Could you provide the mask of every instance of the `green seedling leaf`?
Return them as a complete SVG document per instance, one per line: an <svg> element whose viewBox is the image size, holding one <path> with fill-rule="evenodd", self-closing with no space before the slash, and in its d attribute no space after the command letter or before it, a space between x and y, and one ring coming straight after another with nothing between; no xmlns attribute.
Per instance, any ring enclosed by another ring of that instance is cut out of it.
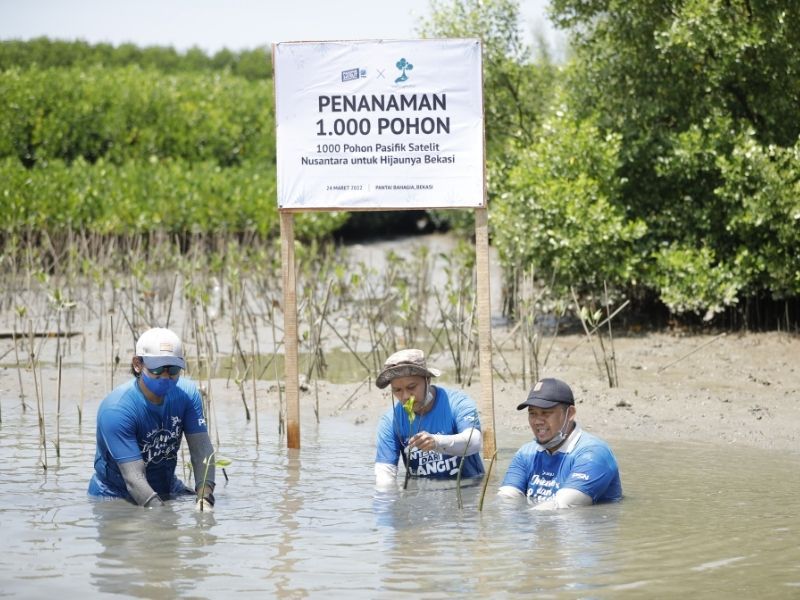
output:
<svg viewBox="0 0 800 600"><path fill-rule="evenodd" d="M403 405L403 407L408 417L410 424L413 424L416 416L413 410L413 406L415 401L415 396L411 395L408 399Z"/></svg>
<svg viewBox="0 0 800 600"><path fill-rule="evenodd" d="M214 464L218 467L224 467L228 466L233 462L229 459L223 458L218 458Z"/></svg>

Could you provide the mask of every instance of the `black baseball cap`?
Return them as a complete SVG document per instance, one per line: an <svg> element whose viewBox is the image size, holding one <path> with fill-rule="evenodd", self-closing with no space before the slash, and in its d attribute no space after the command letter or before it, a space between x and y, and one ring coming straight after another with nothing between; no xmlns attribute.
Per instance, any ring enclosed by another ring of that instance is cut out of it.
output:
<svg viewBox="0 0 800 600"><path fill-rule="evenodd" d="M527 407L532 406L546 409L551 408L558 404L575 405L574 398L571 388L564 382L555 378L545 378L538 381L531 389L526 400L517 406L517 410L521 410Z"/></svg>

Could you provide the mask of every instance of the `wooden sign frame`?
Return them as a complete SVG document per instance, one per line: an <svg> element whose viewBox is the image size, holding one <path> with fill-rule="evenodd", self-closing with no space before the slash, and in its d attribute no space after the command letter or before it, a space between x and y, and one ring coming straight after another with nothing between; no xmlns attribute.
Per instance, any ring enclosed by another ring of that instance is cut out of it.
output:
<svg viewBox="0 0 800 600"><path fill-rule="evenodd" d="M464 140L474 140L474 122L467 123L465 137L454 136L461 145L447 146L452 140L448 137L419 146L454 157L454 163L458 160L460 150L465 151L460 166L470 178L469 188L477 187L466 206L458 196L428 205L396 206L394 198L387 200L377 192L365 199L357 195L338 195L319 203L304 198L305 204L296 204L291 199L287 200L281 180L286 162L281 152L281 130L293 131L292 118L299 118L298 114L309 120L298 107L299 100L290 102L293 111L287 119L279 103L279 72L284 62L275 59L282 44L273 44L273 67L275 71L276 101L276 128L278 140L278 198L280 222L283 293L285 369L285 386L287 406L287 448L300 449L300 417L296 272L294 252L294 213L310 210L405 210L424 208L465 208L470 204L474 205L477 291L476 295L479 343L479 368L481 391L478 403L481 419L484 457L493 457L496 449L491 341L491 321L488 218L485 183L485 158L483 118L481 48L479 40L417 40L392 42L376 41L285 43L292 52L293 70L309 68L313 77L329 77L331 69L316 69L316 64L305 55L301 56L304 44L313 45L311 57L319 56L321 61L329 61L332 54L339 52L344 56L360 56L356 51L366 49L370 58L388 50L401 54L414 55L414 49L434 50L433 56L439 57L443 53L458 51L470 53L478 52L478 91L471 94L459 87L461 94L455 92L449 101L456 104L454 114L467 114L477 106L480 112L480 135L479 146L480 158L479 181L474 180L475 170L468 166L475 148L465 148ZM415 202L425 202L425 190L436 189L435 174L431 171L434 181L425 180L425 172L416 181L412 190L410 185L404 190L416 198ZM364 76L364 90L374 89L375 81L365 81L371 69L355 67L347 77ZM419 88L402 88L397 94L419 94L424 87L424 77L418 77L423 82ZM403 105L425 108L425 99L415 103L412 98ZM437 189L452 188L452 179ZM370 145L366 143L351 145L362 149ZM403 143L387 141L386 147ZM435 74L438 83L442 78L441 71ZM439 103L438 108L447 108L444 100ZM293 72L295 86L299 76ZM319 87L317 83L309 87L315 90ZM355 49L349 53L348 45ZM342 82L346 77L342 69ZM402 63L398 60L396 64L399 68ZM375 73L382 70L375 66ZM430 152L424 156L435 156ZM285 188L295 190L297 186ZM461 123L456 120L455 128ZM297 136L292 135L293 143Z"/></svg>

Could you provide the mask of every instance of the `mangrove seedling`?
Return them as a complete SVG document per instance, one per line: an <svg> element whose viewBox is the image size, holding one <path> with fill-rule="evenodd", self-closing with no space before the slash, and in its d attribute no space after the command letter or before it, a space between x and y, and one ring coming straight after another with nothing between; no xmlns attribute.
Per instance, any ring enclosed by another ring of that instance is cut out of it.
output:
<svg viewBox="0 0 800 600"><path fill-rule="evenodd" d="M414 422L416 415L413 408L416 396L412 395L402 405L409 421L409 431ZM403 450L407 452L406 469L403 489L407 489L408 482L410 477L410 467L411 455L410 446Z"/></svg>
<svg viewBox="0 0 800 600"><path fill-rule="evenodd" d="M205 469L202 484L198 486L197 499L198 501L203 498L202 491L206 488L208 472L212 459L216 453L215 449L210 455L203 460L203 464L205 464ZM220 467L222 469L227 482L227 475L224 470L225 467L231 464L231 460L220 457L216 459L214 463L216 467ZM204 507L204 503L200 503L200 510L203 511Z"/></svg>

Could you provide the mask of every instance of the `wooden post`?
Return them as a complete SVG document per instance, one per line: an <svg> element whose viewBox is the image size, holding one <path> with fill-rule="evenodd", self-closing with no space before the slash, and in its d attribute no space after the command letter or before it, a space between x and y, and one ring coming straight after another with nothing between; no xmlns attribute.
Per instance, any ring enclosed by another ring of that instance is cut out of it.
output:
<svg viewBox="0 0 800 600"><path fill-rule="evenodd" d="M282 255L282 270L284 297L283 309L284 319L285 384L287 407L287 448L300 449L300 427L298 349L296 276L294 252L293 213L280 210L281 251Z"/></svg>
<svg viewBox="0 0 800 600"><path fill-rule="evenodd" d="M495 421L493 390L493 378L491 332L490 279L489 272L488 209L484 207L475 210L475 230L477 281L477 303L481 392L479 402L479 406L483 443L483 458L490 458L494 455L496 448Z"/></svg>

